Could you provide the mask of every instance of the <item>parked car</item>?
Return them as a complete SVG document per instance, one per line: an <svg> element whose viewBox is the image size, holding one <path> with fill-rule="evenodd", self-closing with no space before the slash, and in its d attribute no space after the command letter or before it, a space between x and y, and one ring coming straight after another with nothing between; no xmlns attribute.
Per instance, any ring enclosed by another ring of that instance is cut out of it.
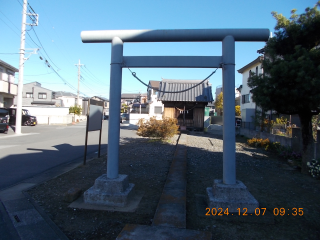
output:
<svg viewBox="0 0 320 240"><path fill-rule="evenodd" d="M120 123L122 123L124 121L129 120L129 114L127 113L122 113L120 116Z"/></svg>
<svg viewBox="0 0 320 240"><path fill-rule="evenodd" d="M31 116L28 110L26 109L22 109L22 125L25 126L33 126L37 125L37 118L35 116ZM10 119L9 124L11 125L15 125L16 121L16 108L11 108L7 109L9 110Z"/></svg>
<svg viewBox="0 0 320 240"><path fill-rule="evenodd" d="M7 109L5 108L0 108L0 131L6 134L8 132L9 126L9 113Z"/></svg>

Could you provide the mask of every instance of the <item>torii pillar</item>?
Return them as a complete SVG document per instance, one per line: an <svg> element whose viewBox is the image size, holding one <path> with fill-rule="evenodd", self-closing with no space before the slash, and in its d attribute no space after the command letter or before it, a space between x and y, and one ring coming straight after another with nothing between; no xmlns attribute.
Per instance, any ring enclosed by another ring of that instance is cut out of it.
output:
<svg viewBox="0 0 320 240"><path fill-rule="evenodd" d="M229 212L237 212L239 207L243 212L245 207L248 213L253 213L255 208L259 207L257 200L251 195L244 184L236 179L235 138L235 105L234 98L235 76L235 41L267 41L269 37L270 33L269 29L173 29L171 30L119 30L85 31L81 32L81 38L84 43L112 43L110 82L110 101L108 143L107 173L96 179L95 185L89 189L84 194L85 203L102 204L113 206L125 206L135 184L128 184L128 176L119 174L118 169L119 165L120 115L122 72L122 67L147 68L213 68L222 67L223 71L223 93L224 97L223 101L224 109L223 132L223 180L214 180L212 187L207 187L207 197L209 208L228 208ZM222 56L123 56L123 42L210 42L212 41L222 41Z"/></svg>

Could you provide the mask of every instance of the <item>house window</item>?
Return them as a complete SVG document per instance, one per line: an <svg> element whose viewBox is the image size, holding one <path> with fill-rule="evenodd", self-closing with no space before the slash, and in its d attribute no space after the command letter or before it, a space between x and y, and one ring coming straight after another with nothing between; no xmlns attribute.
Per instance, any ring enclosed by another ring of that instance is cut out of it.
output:
<svg viewBox="0 0 320 240"><path fill-rule="evenodd" d="M244 104L245 103L249 103L250 101L250 94L245 94L247 95L242 95L242 103Z"/></svg>
<svg viewBox="0 0 320 240"><path fill-rule="evenodd" d="M256 68L256 74L258 77L258 65Z"/></svg>
<svg viewBox="0 0 320 240"><path fill-rule="evenodd" d="M31 92L27 92L26 94L26 98L33 98L33 93Z"/></svg>
<svg viewBox="0 0 320 240"><path fill-rule="evenodd" d="M154 113L157 114L162 114L162 107L160 106L155 106L154 109Z"/></svg>
<svg viewBox="0 0 320 240"><path fill-rule="evenodd" d="M39 93L38 96L39 99L47 99L47 94L45 93Z"/></svg>

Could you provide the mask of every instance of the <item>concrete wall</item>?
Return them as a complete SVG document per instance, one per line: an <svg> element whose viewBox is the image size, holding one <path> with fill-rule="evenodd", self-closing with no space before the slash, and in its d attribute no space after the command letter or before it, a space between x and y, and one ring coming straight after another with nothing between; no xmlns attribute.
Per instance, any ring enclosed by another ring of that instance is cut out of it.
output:
<svg viewBox="0 0 320 240"><path fill-rule="evenodd" d="M27 109L31 115L36 116L37 118L38 124L46 124L50 125L55 124L69 124L73 122L73 121L77 122L78 121L84 121L86 120L86 116L82 115L79 116L75 115L75 120L73 114L69 114L69 108L67 107L45 107L33 106L29 106L27 107L23 107L23 109Z"/></svg>
<svg viewBox="0 0 320 240"><path fill-rule="evenodd" d="M130 113L129 120L129 124L131 124L136 125L141 118L148 120L151 118L149 117L155 117L151 115L147 114L140 114ZM162 119L162 115L157 115L156 117L155 115L156 119L160 120Z"/></svg>
<svg viewBox="0 0 320 240"><path fill-rule="evenodd" d="M211 116L211 124L214 124L223 125L223 116Z"/></svg>
<svg viewBox="0 0 320 240"><path fill-rule="evenodd" d="M55 116L68 115L69 113L69 108L67 107L50 107L32 106L25 106L27 107L23 107L23 109L27 109L30 113L30 114L35 116L44 115L57 115Z"/></svg>
<svg viewBox="0 0 320 240"><path fill-rule="evenodd" d="M292 138L285 137L277 135L269 134L271 133L261 132L257 131L243 128L236 128L236 133L240 135L243 135L249 138L254 138L252 137L266 139L267 137L270 141L271 142L280 142L281 145L284 146L292 147Z"/></svg>

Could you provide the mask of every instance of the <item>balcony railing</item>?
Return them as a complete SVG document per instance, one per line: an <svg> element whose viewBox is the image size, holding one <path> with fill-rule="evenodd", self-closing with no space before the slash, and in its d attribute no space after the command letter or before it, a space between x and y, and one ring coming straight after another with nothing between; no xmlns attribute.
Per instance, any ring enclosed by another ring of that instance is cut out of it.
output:
<svg viewBox="0 0 320 240"><path fill-rule="evenodd" d="M0 80L0 92L2 93L6 93L10 94L17 95L17 91L18 87L17 84L11 83L7 81L3 80Z"/></svg>

